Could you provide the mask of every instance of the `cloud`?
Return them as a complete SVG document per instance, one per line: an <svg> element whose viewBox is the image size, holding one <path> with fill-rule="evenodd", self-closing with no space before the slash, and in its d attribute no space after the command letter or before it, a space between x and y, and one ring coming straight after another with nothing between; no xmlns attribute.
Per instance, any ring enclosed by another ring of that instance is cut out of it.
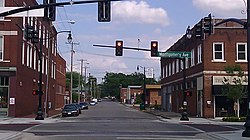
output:
<svg viewBox="0 0 250 140"><path fill-rule="evenodd" d="M112 8L113 19L117 22L127 23L131 23L150 24L159 24L163 26L169 25L169 18L166 11L164 9L160 8L153 8L147 3L143 1L138 2L138 3L135 1L125 1L123 2L114 2Z"/></svg>
<svg viewBox="0 0 250 140"><path fill-rule="evenodd" d="M244 2L244 0L193 0L193 5L199 9L210 12L214 15L223 16L231 17L232 16L243 16L245 15L240 12L243 10L247 11L246 10L246 6Z"/></svg>

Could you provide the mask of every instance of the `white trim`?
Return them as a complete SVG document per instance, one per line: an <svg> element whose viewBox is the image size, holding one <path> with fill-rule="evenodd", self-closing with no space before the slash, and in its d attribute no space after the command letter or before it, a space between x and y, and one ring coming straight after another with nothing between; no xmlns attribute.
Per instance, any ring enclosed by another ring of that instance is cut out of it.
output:
<svg viewBox="0 0 250 140"><path fill-rule="evenodd" d="M242 61L240 62L244 61L247 61L247 43L239 42L240 43L236 43L236 61L240 61L238 62ZM244 45L245 51L244 50L245 58L246 59L239 60L239 53L238 49L239 45Z"/></svg>
<svg viewBox="0 0 250 140"><path fill-rule="evenodd" d="M213 42L213 61L217 61L215 62L220 61L225 61L224 54L225 53L224 50L224 43L222 42ZM222 57L221 59L216 59L215 56L215 45L221 45L221 49Z"/></svg>

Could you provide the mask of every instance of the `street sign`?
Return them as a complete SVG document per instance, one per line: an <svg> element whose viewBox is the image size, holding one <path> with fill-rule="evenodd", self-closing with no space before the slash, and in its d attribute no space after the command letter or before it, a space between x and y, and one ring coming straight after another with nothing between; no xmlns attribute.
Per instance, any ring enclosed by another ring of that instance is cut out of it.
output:
<svg viewBox="0 0 250 140"><path fill-rule="evenodd" d="M158 52L158 56L164 58L191 58L191 52L176 52L172 51L170 52Z"/></svg>

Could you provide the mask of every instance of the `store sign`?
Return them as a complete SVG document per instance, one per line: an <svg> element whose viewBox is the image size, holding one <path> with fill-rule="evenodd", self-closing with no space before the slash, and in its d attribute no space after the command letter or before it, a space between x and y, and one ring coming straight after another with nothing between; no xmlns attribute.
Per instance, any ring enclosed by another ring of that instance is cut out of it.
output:
<svg viewBox="0 0 250 140"><path fill-rule="evenodd" d="M154 78L154 75L153 68L146 68L145 72L146 78Z"/></svg>
<svg viewBox="0 0 250 140"><path fill-rule="evenodd" d="M235 84L232 82L236 79L239 79L241 77L235 76L213 76L213 85L224 85L223 81L225 80L223 79L228 79L229 80L231 85ZM247 77L245 75L241 80L243 81L242 84L243 85L248 85Z"/></svg>
<svg viewBox="0 0 250 140"><path fill-rule="evenodd" d="M10 98L10 103L8 104L13 105L15 104L15 98Z"/></svg>

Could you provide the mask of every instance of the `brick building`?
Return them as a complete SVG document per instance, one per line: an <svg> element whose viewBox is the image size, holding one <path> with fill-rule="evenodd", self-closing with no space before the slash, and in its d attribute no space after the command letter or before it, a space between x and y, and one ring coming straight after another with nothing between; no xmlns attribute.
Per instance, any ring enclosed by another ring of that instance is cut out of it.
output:
<svg viewBox="0 0 250 140"><path fill-rule="evenodd" d="M184 35L166 51L184 51L191 52L191 58L185 59L184 62L180 59L161 58L161 71L162 77L161 81L162 91L162 108L167 111L179 112L183 102L182 82L183 80L183 63L186 63L186 89L192 92L192 96L187 97L187 111L190 116L206 117L209 118L225 116L233 114L234 103L225 96L221 95L222 83L223 77L227 76L225 69L225 66L229 66L240 65L245 73L247 70L247 44L246 31L243 26L237 23L229 21L214 27L213 35L206 35L204 40L195 37L194 28L190 30L193 36L189 39ZM246 114L247 108L246 100L243 99L240 106L240 114ZM219 23L222 19L214 19L214 23Z"/></svg>
<svg viewBox="0 0 250 140"><path fill-rule="evenodd" d="M161 99L162 101L160 92L161 90L161 85L152 85L146 84L146 100L147 104L152 105L161 105Z"/></svg>
<svg viewBox="0 0 250 140"><path fill-rule="evenodd" d="M0 116L8 116L15 117L24 116L32 114L36 114L38 107L38 96L32 95L33 89L38 89L40 65L38 58L38 48L42 47L42 82L42 89L44 93L42 97L42 107L47 106L46 108L43 108L43 113L45 110L48 117L58 112L57 109L62 107L66 102L67 96L65 93L65 81L66 62L57 52L56 46L57 42L56 37L57 32L50 20L46 20L42 17L30 17L24 16L22 17L5 17L0 20ZM30 25L34 27L34 29L39 31L39 38L44 38L36 45L29 40L26 41L24 31L25 25ZM17 0L13 1L5 0L0 2L0 7L12 7L23 6L24 0ZM36 0L25 0L26 5L37 5Z"/></svg>

